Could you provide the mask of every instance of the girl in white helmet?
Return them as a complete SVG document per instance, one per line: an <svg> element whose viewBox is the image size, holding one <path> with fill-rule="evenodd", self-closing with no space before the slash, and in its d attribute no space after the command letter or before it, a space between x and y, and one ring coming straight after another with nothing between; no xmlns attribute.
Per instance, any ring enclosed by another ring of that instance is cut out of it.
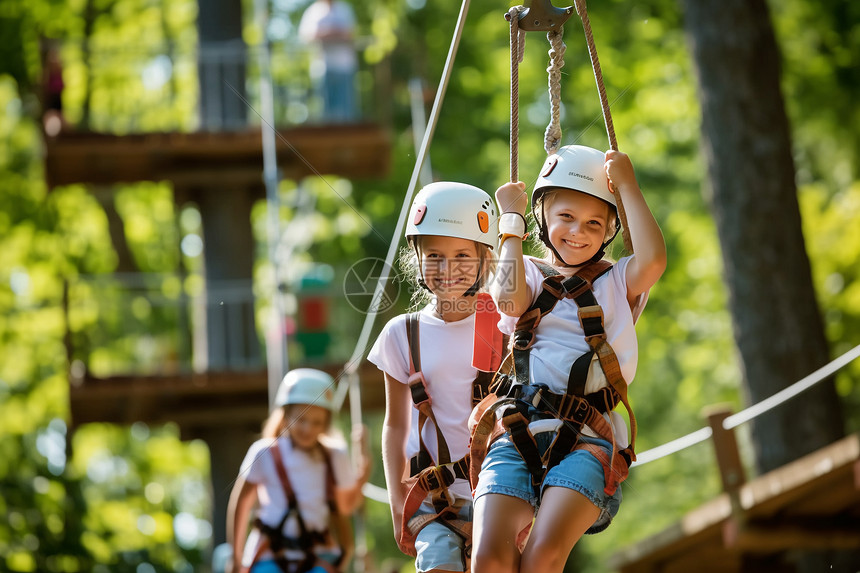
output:
<svg viewBox="0 0 860 573"><path fill-rule="evenodd" d="M232 573L299 573L303 572L322 573L341 571L350 558L354 548L348 518L362 501L361 490L369 475L369 464L362 430L355 431L354 440L362 455L357 477L343 442L328 433L333 412L333 379L326 372L300 367L287 373L279 387L271 413L265 423L261 438L252 444L247 453L230 497L227 524L228 541L232 546ZM255 505L256 514L250 534L248 528Z"/></svg>
<svg viewBox="0 0 860 573"><path fill-rule="evenodd" d="M468 479L468 419L474 403L485 393L497 364L475 362L481 348L489 348L492 356L502 358L502 337L492 318L489 330L476 333L476 318L494 312L490 296L483 291L495 265L494 249L497 243L497 214L493 199L481 189L461 183L438 182L425 186L413 200L406 231L416 282L431 295L429 303L418 311L394 317L384 328L367 357L385 373L386 409L382 438L383 460L396 540L403 552L416 557L417 571L466 571L471 535L471 491Z"/></svg>
<svg viewBox="0 0 860 573"><path fill-rule="evenodd" d="M623 153L572 145L563 147L544 164L532 196L532 211L546 252L542 258L523 257L522 241L526 233L525 216L528 200L523 182L505 184L495 192L500 210L500 260L491 293L504 314L499 328L513 335L511 365L503 365L496 391L501 397L479 422L472 447L473 460L485 455L476 481L473 573L561 572L572 548L584 533L595 533L607 527L622 501L620 485L634 456L635 421L626 396L627 385L633 378L638 357L634 325L644 306L648 292L666 269L666 251L662 234L641 193L629 158ZM604 250L619 230L615 193L621 194L634 253L611 265L603 260ZM612 409L621 402L628 409L631 421L631 438L623 418ZM501 428L494 434L489 432L498 415Z"/></svg>

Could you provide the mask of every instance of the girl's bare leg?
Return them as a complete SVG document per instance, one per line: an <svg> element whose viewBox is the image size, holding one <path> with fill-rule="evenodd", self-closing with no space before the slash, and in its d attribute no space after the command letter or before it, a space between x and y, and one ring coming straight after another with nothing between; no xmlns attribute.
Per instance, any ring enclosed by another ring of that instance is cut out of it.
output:
<svg viewBox="0 0 860 573"><path fill-rule="evenodd" d="M533 528L521 558L520 572L561 573L571 551L578 540L599 517L600 511L588 498L576 491L562 487L547 487L543 493L541 504L536 516Z"/></svg>
<svg viewBox="0 0 860 573"><path fill-rule="evenodd" d="M525 500L511 496L499 494L486 494L476 500L474 506L472 565L472 573L516 573L520 568L520 553L516 543L517 534L531 523L534 515L532 506Z"/></svg>

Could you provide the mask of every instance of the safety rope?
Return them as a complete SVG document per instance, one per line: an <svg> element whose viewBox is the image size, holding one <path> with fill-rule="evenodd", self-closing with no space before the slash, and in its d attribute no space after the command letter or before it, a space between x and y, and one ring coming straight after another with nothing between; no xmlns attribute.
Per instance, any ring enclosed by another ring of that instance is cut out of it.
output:
<svg viewBox="0 0 860 573"><path fill-rule="evenodd" d="M586 0L574 0L575 8L582 22L589 54L598 91L605 124L611 150L618 150L617 141L606 91L589 18L587 13ZM629 233L626 215L621 196L614 188L618 214L622 225L622 237L625 250L633 254L633 247Z"/></svg>
<svg viewBox="0 0 860 573"><path fill-rule="evenodd" d="M525 40L525 31L519 29L519 15L524 9L523 5L511 7L505 17L510 23L511 80L510 85L510 102L511 106L510 119L510 182L518 182L518 123L519 81L518 68L523 59Z"/></svg>

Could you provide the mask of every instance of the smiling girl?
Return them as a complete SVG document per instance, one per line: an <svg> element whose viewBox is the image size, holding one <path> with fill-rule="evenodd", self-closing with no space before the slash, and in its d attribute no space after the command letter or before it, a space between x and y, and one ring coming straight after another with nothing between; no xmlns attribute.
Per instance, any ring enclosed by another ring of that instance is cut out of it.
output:
<svg viewBox="0 0 860 573"><path fill-rule="evenodd" d="M561 572L572 548L583 534L604 530L620 507L620 484L634 455L635 423L625 389L636 373L637 343L634 327L651 289L666 268L666 253L662 234L642 195L628 156L615 150L605 153L584 146L566 146L546 160L532 196L532 210L545 251L543 258L523 257L527 198L524 183L506 183L495 192L501 214L499 226L501 235L499 267L490 291L504 314L499 328L514 338L511 364L495 391L502 397L483 419L493 423L497 409L505 431L486 451L474 494L475 500L473 572ZM615 193L622 195L635 254L611 264L603 259L605 250L619 230ZM621 402L629 409L631 421L631 438L622 417L612 409ZM520 543L531 525L528 541Z"/></svg>
<svg viewBox="0 0 860 573"><path fill-rule="evenodd" d="M403 552L416 557L417 571L467 571L472 511L468 465L458 464L468 451L469 433L467 425L477 388L487 388L491 374L473 367L472 351L475 340L476 311L484 299L477 296L486 284L495 263L493 252L497 242L497 215L492 197L480 189L462 183L438 182L425 186L413 200L406 231L411 271L420 287L416 298L430 301L418 311L394 317L384 328L367 358L385 373L386 409L382 440L383 460L396 540Z"/></svg>

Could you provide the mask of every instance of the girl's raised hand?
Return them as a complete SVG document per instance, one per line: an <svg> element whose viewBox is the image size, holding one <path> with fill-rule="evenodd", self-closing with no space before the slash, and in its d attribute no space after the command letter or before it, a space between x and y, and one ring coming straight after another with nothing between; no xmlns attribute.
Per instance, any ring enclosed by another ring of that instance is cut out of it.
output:
<svg viewBox="0 0 860 573"><path fill-rule="evenodd" d="M524 215L528 204L528 197L525 191L525 183L521 181L515 183L511 182L506 183L497 189L495 196L501 214L507 212L515 212Z"/></svg>
<svg viewBox="0 0 860 573"><path fill-rule="evenodd" d="M610 183L610 191L615 193L615 190L630 184L637 184L634 169L632 163L627 154L614 150L608 150L605 155L605 170Z"/></svg>

